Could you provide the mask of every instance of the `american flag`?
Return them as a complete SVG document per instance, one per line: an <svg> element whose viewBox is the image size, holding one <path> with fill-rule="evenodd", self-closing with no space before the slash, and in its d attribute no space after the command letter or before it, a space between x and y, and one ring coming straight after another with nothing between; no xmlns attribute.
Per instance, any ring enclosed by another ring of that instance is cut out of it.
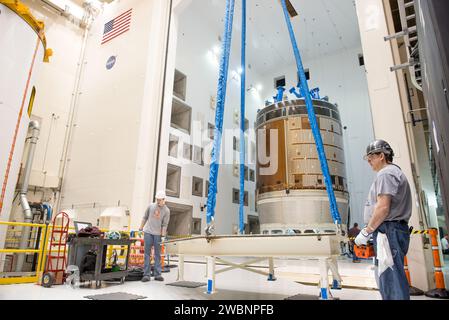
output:
<svg viewBox="0 0 449 320"><path fill-rule="evenodd" d="M110 41L124 33L130 30L131 19L132 15L132 9L130 9L105 24L102 42L102 45Z"/></svg>

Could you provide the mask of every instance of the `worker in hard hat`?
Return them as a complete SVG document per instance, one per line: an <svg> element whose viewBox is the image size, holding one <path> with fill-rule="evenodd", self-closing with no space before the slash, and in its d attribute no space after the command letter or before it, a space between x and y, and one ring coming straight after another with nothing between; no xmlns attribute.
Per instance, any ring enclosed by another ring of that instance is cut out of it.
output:
<svg viewBox="0 0 449 320"><path fill-rule="evenodd" d="M412 212L412 200L410 187L406 177L399 166L393 164L394 153L392 148L386 141L376 140L367 147L365 158L377 175L371 187L365 207L364 217L366 225L355 239L356 246L366 245L371 236L373 237L376 256L376 277L381 295L383 300L410 300L409 285L404 269L404 258L409 250L410 234L408 223Z"/></svg>
<svg viewBox="0 0 449 320"><path fill-rule="evenodd" d="M144 274L142 280L143 282L147 282L151 280L151 267L150 263L151 259L151 248L154 247L154 279L157 281L164 281L164 279L161 275L162 270L161 263L161 241L164 241L167 233L167 229L170 217L170 211L165 202L166 196L165 191L158 191L156 194L156 203L152 203L146 210L139 230L144 232Z"/></svg>

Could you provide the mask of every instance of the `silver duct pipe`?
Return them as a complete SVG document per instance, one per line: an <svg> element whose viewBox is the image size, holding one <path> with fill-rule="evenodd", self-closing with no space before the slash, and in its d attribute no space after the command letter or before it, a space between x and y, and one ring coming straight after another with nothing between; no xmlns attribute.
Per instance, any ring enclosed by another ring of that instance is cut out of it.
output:
<svg viewBox="0 0 449 320"><path fill-rule="evenodd" d="M29 143L29 149L24 172L24 178L20 193L20 201L24 216L24 223L32 223L33 215L29 203L27 199L27 195L30 178L34 156L38 139L39 139L40 129L40 125L38 121L30 121L29 128L32 132ZM28 241L30 233L31 227L25 226L22 231L20 243L20 249L28 249L29 245ZM21 272L23 268L24 263L26 254L19 254L15 270L17 272Z"/></svg>

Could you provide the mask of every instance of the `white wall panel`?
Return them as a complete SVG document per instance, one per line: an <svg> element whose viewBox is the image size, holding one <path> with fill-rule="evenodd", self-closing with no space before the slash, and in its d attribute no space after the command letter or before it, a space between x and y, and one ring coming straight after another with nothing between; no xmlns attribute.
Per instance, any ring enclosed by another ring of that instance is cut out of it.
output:
<svg viewBox="0 0 449 320"><path fill-rule="evenodd" d="M13 206L12 205L15 189L19 173L21 159L30 118L27 113L31 93L44 58L44 48L35 31L23 19L10 9L0 4L1 13L0 18L0 95L0 193L3 193L2 206L0 210L0 221L9 221ZM0 230L0 248L3 247L6 231L4 225Z"/></svg>
<svg viewBox="0 0 449 320"><path fill-rule="evenodd" d="M357 0L356 3L367 72L368 85L371 103L371 108L376 138L384 139L390 143L396 154L394 162L401 167L411 186L413 202L413 210L410 222L415 228L419 228L418 210L416 206L415 196L416 192L413 180L411 165L411 158L409 153L401 102L396 73L390 71L390 67L395 64L390 42L385 42L384 37L389 34L386 16L384 11L390 8L384 9L384 4L382 0ZM412 237L408 255L410 272L413 276L413 285L425 290L429 288L429 274L427 273L422 238L418 237Z"/></svg>
<svg viewBox="0 0 449 320"><path fill-rule="evenodd" d="M144 211L150 200L153 186L159 117L161 84L165 51L166 22L168 15L168 1L137 1L117 2L107 6L104 11L96 20L89 36L85 62L86 68L81 85L80 100L75 116L75 128L72 142L69 149L69 161L64 182L62 207L75 207L84 203L99 203L104 206L113 206L119 202L131 210L132 227L137 228ZM131 25L131 30L101 46L104 24L131 8L133 9ZM111 56L116 56L117 62L111 70L106 70L106 63ZM97 213L94 209L90 220L95 220Z"/></svg>
<svg viewBox="0 0 449 320"><path fill-rule="evenodd" d="M34 84L36 91L35 101L32 113L32 118L40 122L41 129L33 163L33 167L30 178L30 185L32 189L27 195L29 201L36 202L48 201L54 203L54 195L51 189L35 191L33 186L57 189L59 185L59 173L68 114L70 107L81 46L82 30L59 14L42 6L34 1L24 0L23 3L28 6L35 17L45 22L45 32L48 47L52 48L54 55L50 58L50 62L41 65ZM10 219L19 221L23 219L21 208L16 198ZM26 149L21 157L23 163L26 158Z"/></svg>
<svg viewBox="0 0 449 320"><path fill-rule="evenodd" d="M29 7L34 16L45 22L45 31L48 47L52 48L54 54L50 59L50 63L43 64L39 76L36 80L36 97L33 110L33 115L38 117L41 125L41 132L34 159L33 166L34 175L43 175L45 179L32 179L31 184L35 185L39 182L38 186L49 185L53 186L58 177L68 115L71 103L80 51L83 31L77 26L56 12L44 8L38 3L28 0L22 1ZM50 183L46 181L54 181Z"/></svg>

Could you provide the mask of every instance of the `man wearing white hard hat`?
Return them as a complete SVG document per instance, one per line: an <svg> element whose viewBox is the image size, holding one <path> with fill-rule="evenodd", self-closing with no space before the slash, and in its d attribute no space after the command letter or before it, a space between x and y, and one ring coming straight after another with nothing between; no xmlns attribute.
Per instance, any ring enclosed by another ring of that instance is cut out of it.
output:
<svg viewBox="0 0 449 320"><path fill-rule="evenodd" d="M144 232L145 255L144 266L144 275L142 279L143 282L147 282L151 280L151 247L154 247L154 279L158 281L162 281L164 280L161 274L162 269L161 266L161 248L160 243L165 240L165 238L170 217L170 210L165 204L166 195L164 191L158 191L156 194L156 203L152 203L146 210L139 230Z"/></svg>

